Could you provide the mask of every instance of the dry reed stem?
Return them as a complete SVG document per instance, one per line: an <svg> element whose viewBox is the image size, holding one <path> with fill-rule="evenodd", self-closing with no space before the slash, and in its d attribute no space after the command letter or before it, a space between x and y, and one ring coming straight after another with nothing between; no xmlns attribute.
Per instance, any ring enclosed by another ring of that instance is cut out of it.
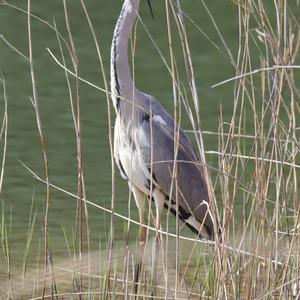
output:
<svg viewBox="0 0 300 300"><path fill-rule="evenodd" d="M33 97L33 102L36 118L37 125L39 134L42 151L44 163L45 178L46 184L46 203L44 223L44 279L45 277L44 284L43 295L44 297L46 286L46 280L48 269L48 219L50 203L51 198L50 197L49 173L48 158L46 144L46 140L44 134L40 115L39 104L39 100L38 96L37 91L35 76L33 64L32 41L31 32L31 0L28 0L27 11L27 21L28 37L29 57L29 61L31 77Z"/></svg>
<svg viewBox="0 0 300 300"><path fill-rule="evenodd" d="M4 74L0 74L0 80L2 84L3 88L4 109L3 119L0 134L0 141L1 141L3 137L3 144L2 161L1 165L0 182L0 195L2 194L2 190L4 177L5 166L6 162L7 150L7 142L8 122L7 103L6 84L5 79L3 75Z"/></svg>

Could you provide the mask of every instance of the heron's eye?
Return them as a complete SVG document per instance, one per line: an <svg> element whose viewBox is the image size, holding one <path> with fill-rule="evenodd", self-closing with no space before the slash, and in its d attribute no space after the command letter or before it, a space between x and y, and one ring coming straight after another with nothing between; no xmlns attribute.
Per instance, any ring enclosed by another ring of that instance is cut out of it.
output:
<svg viewBox="0 0 300 300"><path fill-rule="evenodd" d="M150 117L149 114L145 113L142 118L142 119L141 123L145 122L143 121L149 122Z"/></svg>

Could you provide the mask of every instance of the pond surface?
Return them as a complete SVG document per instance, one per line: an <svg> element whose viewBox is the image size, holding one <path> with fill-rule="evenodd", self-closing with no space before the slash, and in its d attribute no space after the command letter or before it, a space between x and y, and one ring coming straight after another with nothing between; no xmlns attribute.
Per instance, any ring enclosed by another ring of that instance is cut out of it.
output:
<svg viewBox="0 0 300 300"><path fill-rule="evenodd" d="M3 189L0 200L8 230L8 238L11 251L11 262L16 266L21 266L26 242L31 209L37 214L33 239L30 250L30 255L35 258L43 242L43 221L45 210L46 192L45 185L39 182L23 167L22 162L43 178L43 159L33 107L30 100L32 96L30 70L27 61L15 52L0 39L0 70L5 78L8 103L8 140ZM32 17L32 37L34 64L42 121L45 133L49 158L50 182L72 193L77 194L77 172L76 141L67 86L64 72L54 61L47 48L61 61L61 56L56 34L47 24ZM232 86L228 85L215 89L210 88L214 84L235 74L224 53L224 48L210 19L200 1L186 0L181 2L184 10L194 21L220 48L221 52L190 22L186 20L188 33L200 98L202 130L217 131L220 104L222 104L225 119L230 117L232 105ZM80 88L83 156L86 194L88 200L110 209L111 193L111 162L109 149L107 107L105 94L81 82ZM171 113L173 108L172 80L152 42L140 24L138 28L135 67L136 84L138 88L157 97ZM101 87L104 85L93 40L80 1L69 1L69 13L72 31L78 55L80 76ZM76 223L76 199L52 188L49 216L49 246L56 258L68 254L64 232L71 245ZM109 78L110 43L115 23L123 1L90 0L86 2L88 12L93 23L102 53L107 74ZM28 57L27 15L22 11L6 5L0 5L0 33L17 49ZM234 55L237 44L237 11L232 1L211 1L207 4ZM141 17L164 56L169 61L164 0L156 0L152 2L155 18L151 18L147 5L141 4ZM64 37L68 40L62 1L46 1L32 0L32 13L51 24L55 24ZM97 248L100 241L105 241L109 236L110 215L89 205L89 220L91 228L92 247ZM126 216L129 216L127 183L121 179L117 170L116 181L116 210ZM178 60L179 69L183 69L180 46L174 25L174 47ZM205 135L206 150L217 150L217 137ZM122 239L125 226L125 220L116 219L117 238ZM23 10L27 10L27 1L9 1ZM130 239L136 240L137 226L133 224L130 229ZM131 217L137 219L136 207L132 201L130 211ZM186 129L192 129L187 119L183 114L182 126ZM1 86L0 105L1 117L3 113L3 90ZM73 69L67 52L64 47L68 68ZM209 164L216 164L216 157L208 156ZM74 96L75 94L75 79L70 77ZM0 262L0 270L5 266ZM1 139L1 150L4 145Z"/></svg>

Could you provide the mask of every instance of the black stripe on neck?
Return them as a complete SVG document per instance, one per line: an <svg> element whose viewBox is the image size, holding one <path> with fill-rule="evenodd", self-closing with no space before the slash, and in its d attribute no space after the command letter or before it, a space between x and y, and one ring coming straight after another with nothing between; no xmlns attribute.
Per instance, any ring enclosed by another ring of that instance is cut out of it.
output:
<svg viewBox="0 0 300 300"><path fill-rule="evenodd" d="M117 40L119 36L120 25L123 19L125 10L125 6L123 6L123 7L118 20L116 26L113 39L113 61L114 77L116 86L115 86L118 96L121 96L121 90L118 76L117 71ZM117 97L116 100L116 106L117 110L119 110L120 104L120 97Z"/></svg>

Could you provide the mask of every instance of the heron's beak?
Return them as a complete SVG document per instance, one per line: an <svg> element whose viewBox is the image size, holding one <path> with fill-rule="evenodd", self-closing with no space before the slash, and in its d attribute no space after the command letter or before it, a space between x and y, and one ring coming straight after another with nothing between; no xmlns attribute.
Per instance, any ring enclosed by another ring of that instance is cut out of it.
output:
<svg viewBox="0 0 300 300"><path fill-rule="evenodd" d="M150 11L152 18L153 20L154 18L154 16L151 4L150 0L147 0L147 1Z"/></svg>

